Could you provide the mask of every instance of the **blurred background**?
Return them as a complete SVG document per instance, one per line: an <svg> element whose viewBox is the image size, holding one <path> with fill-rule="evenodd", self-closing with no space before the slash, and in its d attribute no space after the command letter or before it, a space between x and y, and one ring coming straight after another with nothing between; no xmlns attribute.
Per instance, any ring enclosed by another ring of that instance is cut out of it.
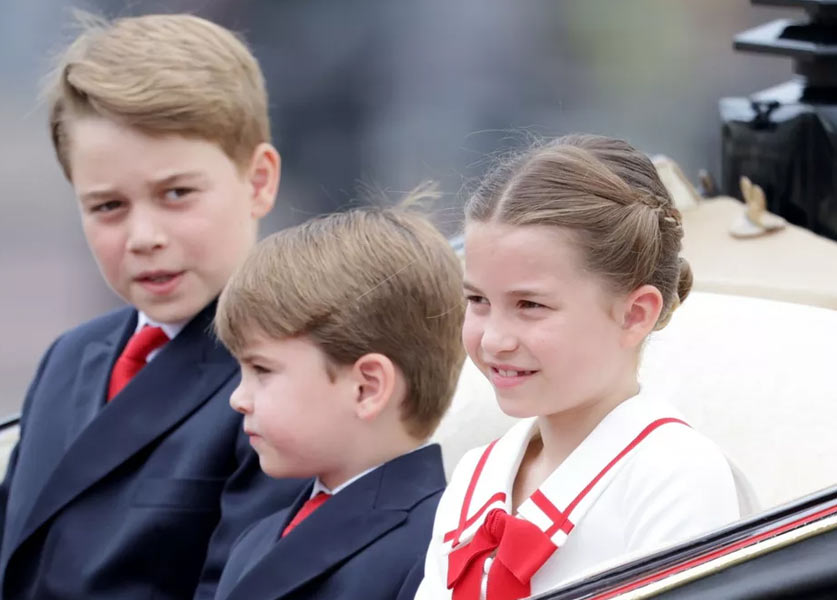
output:
<svg viewBox="0 0 837 600"><path fill-rule="evenodd" d="M47 133L45 109L38 101L39 84L55 56L73 36L72 7L113 17L156 12L194 12L244 34L262 66L268 82L274 140L284 159L278 206L263 228L266 233L347 204L366 186L384 190L394 198L427 178L438 181L444 194L438 221L448 234L457 229L463 189L489 165L493 153L525 144L528 136L584 131L623 137L650 154L664 153L677 161L692 180L702 167L720 177L720 124L717 103L721 96L744 96L791 78L790 60L732 52L732 35L749 27L799 12L750 6L748 0L401 0L395 3L382 0L289 0L97 1L30 0L5 4L0 26L0 182L2 209L0 221L1 329L0 358L0 416L17 410L41 354L58 333L120 303L100 278L82 236L73 194L55 162Z"/></svg>

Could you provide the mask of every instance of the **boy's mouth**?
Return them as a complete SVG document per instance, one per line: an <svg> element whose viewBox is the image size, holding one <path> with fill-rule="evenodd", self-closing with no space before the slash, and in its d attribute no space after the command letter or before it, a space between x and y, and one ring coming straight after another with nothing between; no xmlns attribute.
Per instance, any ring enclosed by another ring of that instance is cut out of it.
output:
<svg viewBox="0 0 837 600"><path fill-rule="evenodd" d="M260 436L256 433L250 430L245 427L244 430L245 435L248 437L249 442L251 446L255 443L257 443L260 438Z"/></svg>
<svg viewBox="0 0 837 600"><path fill-rule="evenodd" d="M166 294L172 291L177 285L184 272L160 271L149 271L139 274L134 280L148 290L156 294Z"/></svg>

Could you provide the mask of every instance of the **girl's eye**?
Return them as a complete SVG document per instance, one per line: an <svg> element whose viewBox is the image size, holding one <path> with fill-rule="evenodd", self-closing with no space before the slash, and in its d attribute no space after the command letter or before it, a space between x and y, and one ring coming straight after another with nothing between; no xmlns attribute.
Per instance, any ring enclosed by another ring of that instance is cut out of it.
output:
<svg viewBox="0 0 837 600"><path fill-rule="evenodd" d="M96 204L90 207L90 212L95 213L107 213L112 212L119 209L123 207L124 202L117 200L111 200Z"/></svg>
<svg viewBox="0 0 837 600"><path fill-rule="evenodd" d="M486 304L488 303L486 298L482 296L476 295L466 295L466 301L471 304Z"/></svg>
<svg viewBox="0 0 837 600"><path fill-rule="evenodd" d="M532 301L526 300L521 300L518 304L519 307L523 309L544 308L544 305Z"/></svg>
<svg viewBox="0 0 837 600"><path fill-rule="evenodd" d="M166 190L165 195L166 200L179 200L187 196L196 190L194 188L184 187L177 187Z"/></svg>

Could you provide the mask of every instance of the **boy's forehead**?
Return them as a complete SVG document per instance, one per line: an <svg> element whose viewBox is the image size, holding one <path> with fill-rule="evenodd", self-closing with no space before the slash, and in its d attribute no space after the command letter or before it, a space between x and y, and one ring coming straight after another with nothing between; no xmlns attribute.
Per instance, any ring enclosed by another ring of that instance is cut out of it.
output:
<svg viewBox="0 0 837 600"><path fill-rule="evenodd" d="M140 178L150 183L161 182L177 177L206 177L220 169L233 171L236 167L218 144L207 140L174 134L157 135L101 117L84 117L73 122L70 127L69 146L69 158L74 184L86 187L113 185L122 177Z"/></svg>
<svg viewBox="0 0 837 600"><path fill-rule="evenodd" d="M238 358L242 359L254 355L266 355L285 350L290 350L301 345L312 345L316 346L309 336L300 334L296 335L271 335L253 325L244 325L238 334L239 347L236 352Z"/></svg>

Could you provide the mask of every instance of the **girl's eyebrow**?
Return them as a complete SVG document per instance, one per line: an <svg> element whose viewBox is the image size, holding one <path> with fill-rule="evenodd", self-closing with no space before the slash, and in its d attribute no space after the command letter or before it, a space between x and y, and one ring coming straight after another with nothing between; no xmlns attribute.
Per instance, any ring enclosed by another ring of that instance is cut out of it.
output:
<svg viewBox="0 0 837 600"><path fill-rule="evenodd" d="M545 291L536 289L527 289L517 289L509 291L508 295L515 297L541 297L549 295Z"/></svg>
<svg viewBox="0 0 837 600"><path fill-rule="evenodd" d="M549 295L546 291L533 288L530 289L523 288L507 291L506 295L514 297L543 297ZM463 281L463 291L475 293L473 294L486 295L482 291L469 281Z"/></svg>
<svg viewBox="0 0 837 600"><path fill-rule="evenodd" d="M466 291L473 292L477 294L484 295L482 294L484 293L471 283L469 281L465 280L464 282L463 280L463 289Z"/></svg>

